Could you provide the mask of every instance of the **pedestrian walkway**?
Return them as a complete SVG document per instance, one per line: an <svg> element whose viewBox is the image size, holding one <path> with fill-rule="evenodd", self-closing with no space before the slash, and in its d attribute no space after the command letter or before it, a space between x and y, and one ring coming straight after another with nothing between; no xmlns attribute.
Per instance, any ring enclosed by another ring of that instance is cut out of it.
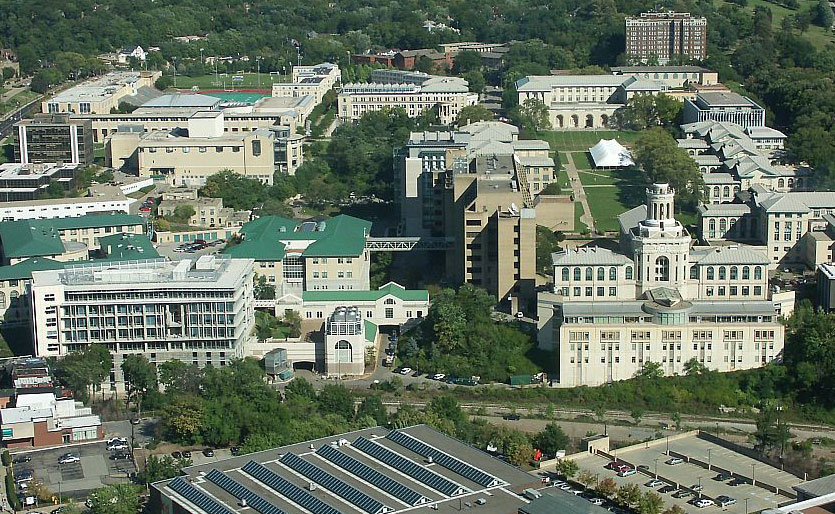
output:
<svg viewBox="0 0 835 514"><path fill-rule="evenodd" d="M566 172L570 182L575 202L579 201L583 209L583 213L579 220L586 225L590 231L594 232L594 219L587 201L586 195L571 153L567 151L564 155L566 160L565 165Z"/></svg>

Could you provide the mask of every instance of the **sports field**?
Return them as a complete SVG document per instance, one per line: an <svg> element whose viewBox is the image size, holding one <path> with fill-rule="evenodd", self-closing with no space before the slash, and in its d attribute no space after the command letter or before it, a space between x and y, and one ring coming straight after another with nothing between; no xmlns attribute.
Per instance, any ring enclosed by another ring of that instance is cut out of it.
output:
<svg viewBox="0 0 835 514"><path fill-rule="evenodd" d="M176 89L189 89L196 86L199 89L222 89L226 90L259 88L266 89L270 89L272 82L280 82L289 80L287 76L273 75L262 72L259 80L259 74L255 73L224 73L195 76L176 75ZM241 80L236 80L235 77L241 77Z"/></svg>

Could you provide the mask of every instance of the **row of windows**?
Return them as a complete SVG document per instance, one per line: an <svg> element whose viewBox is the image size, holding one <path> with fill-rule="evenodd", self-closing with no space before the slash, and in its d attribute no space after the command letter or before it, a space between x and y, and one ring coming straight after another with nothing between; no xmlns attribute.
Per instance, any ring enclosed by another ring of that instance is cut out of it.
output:
<svg viewBox="0 0 835 514"><path fill-rule="evenodd" d="M729 267L723 266L716 267L712 266L706 266L706 280L714 280L718 271L718 280L727 280L729 275L730 280L735 280L739 279L740 273L740 268L736 266ZM741 266L741 276L743 280L749 280L751 276L751 268L748 266ZM762 266L755 266L753 270L754 280L762 280ZM699 268L693 265L690 272L690 277L694 279L698 278Z"/></svg>
<svg viewBox="0 0 835 514"><path fill-rule="evenodd" d="M607 273L605 267L598 267L596 273L596 280L601 281L606 280ZM594 280L595 273L592 267L585 267L585 280L589 281ZM613 281L617 280L617 267L608 267L608 280ZM582 279L583 274L581 268L577 267L573 267L573 280L578 281ZM570 269L567 267L563 267L561 271L561 277L563 281L568 281L570 276ZM633 270L632 266L626 266L625 278L630 281L633 277Z"/></svg>
<svg viewBox="0 0 835 514"><path fill-rule="evenodd" d="M590 351L589 343L581 344L570 343L569 352L574 352L581 353ZM682 351L682 343L664 343L661 350L667 352ZM620 351L620 345L617 343L600 344L600 352L607 352ZM744 346L742 342L733 345L728 342L724 342L724 351L744 351ZM755 351L766 350L774 350L774 343L756 342L754 346ZM711 342L693 343L693 351L706 350L713 350ZM631 343L631 351L636 352L642 350L651 351L651 344L641 344Z"/></svg>
<svg viewBox="0 0 835 514"><path fill-rule="evenodd" d="M734 362L739 363L743 363L743 356L741 355L736 356L736 360L730 359L728 355L724 355L724 363ZM773 356L767 357L763 355L759 357L755 355L753 360L756 362L758 361L764 364L769 361L773 360ZM710 355L700 357L698 360L703 363L707 362L708 363L712 362L712 356ZM631 363L636 364L643 364L644 360L635 356L632 356ZM620 356L616 356L608 362L617 364L620 363ZM673 362L672 357L668 360L667 356L662 356L662 363ZM600 362L605 364L607 362L605 356L601 356ZM681 363L681 357L680 355L675 358L675 363ZM573 355L570 359L570 363L574 364L577 361ZM588 364L590 359L587 357L583 357L583 363ZM650 362L648 359L646 362Z"/></svg>

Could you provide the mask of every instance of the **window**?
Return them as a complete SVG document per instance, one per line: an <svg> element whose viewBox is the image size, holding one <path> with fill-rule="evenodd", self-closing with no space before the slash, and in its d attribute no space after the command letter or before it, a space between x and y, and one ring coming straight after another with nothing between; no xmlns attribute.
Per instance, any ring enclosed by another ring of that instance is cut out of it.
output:
<svg viewBox="0 0 835 514"><path fill-rule="evenodd" d="M609 272L609 280L613 281L616 280L617 276L617 269L614 267L610 267Z"/></svg>
<svg viewBox="0 0 835 514"><path fill-rule="evenodd" d="M750 292L750 288L747 286L742 286L742 295L745 296L749 296Z"/></svg>
<svg viewBox="0 0 835 514"><path fill-rule="evenodd" d="M754 286L753 290L755 296L759 296L762 294L762 290L761 286Z"/></svg>
<svg viewBox="0 0 835 514"><path fill-rule="evenodd" d="M609 296L617 296L617 288L615 287L609 287Z"/></svg>
<svg viewBox="0 0 835 514"><path fill-rule="evenodd" d="M712 266L707 268L707 280L714 280L715 276L714 275L714 269Z"/></svg>
<svg viewBox="0 0 835 514"><path fill-rule="evenodd" d="M727 274L726 269L724 266L720 266L718 270L719 281L720 280L725 280Z"/></svg>
<svg viewBox="0 0 835 514"><path fill-rule="evenodd" d="M592 296L593 288L591 287L586 287L585 290L585 296L589 297Z"/></svg>
<svg viewBox="0 0 835 514"><path fill-rule="evenodd" d="M710 219L708 223L709 229L709 237L714 239L715 235L716 225L715 219Z"/></svg>
<svg viewBox="0 0 835 514"><path fill-rule="evenodd" d="M597 296L601 297L605 295L605 288L603 287L597 287Z"/></svg>
<svg viewBox="0 0 835 514"><path fill-rule="evenodd" d="M575 281L579 281L581 278L581 271L579 267L575 267L573 271L573 276Z"/></svg>
<svg viewBox="0 0 835 514"><path fill-rule="evenodd" d="M744 266L742 269L742 278L743 280L747 280L750 279L750 269L748 266Z"/></svg>
<svg viewBox="0 0 835 514"><path fill-rule="evenodd" d="M591 267L587 267L585 271L585 280L589 281L593 280L593 272Z"/></svg>
<svg viewBox="0 0 835 514"><path fill-rule="evenodd" d="M661 256L656 259L655 264L655 281L669 281L669 262L668 258L664 256Z"/></svg>
<svg viewBox="0 0 835 514"><path fill-rule="evenodd" d="M605 270L603 267L599 267L597 271L597 279L598 281L602 281L605 280Z"/></svg>
<svg viewBox="0 0 835 514"><path fill-rule="evenodd" d="M573 290L573 296L578 297L581 295L581 288L579 287L574 287Z"/></svg>
<svg viewBox="0 0 835 514"><path fill-rule="evenodd" d="M569 268L565 267L563 268L562 269L562 280L564 281L568 281L569 279Z"/></svg>
<svg viewBox="0 0 835 514"><path fill-rule="evenodd" d="M393 314L393 308L386 308L385 311L385 318L387 319L391 319L394 317Z"/></svg>
<svg viewBox="0 0 835 514"><path fill-rule="evenodd" d="M755 266L754 269L754 279L757 280L761 280L762 278L762 268L759 266Z"/></svg>
<svg viewBox="0 0 835 514"><path fill-rule="evenodd" d="M690 271L689 276L690 274L690 279L698 279L698 267L694 265L690 267Z"/></svg>
<svg viewBox="0 0 835 514"><path fill-rule="evenodd" d="M253 140L251 144L252 144L252 152L253 156L257 156L256 157L261 155L261 141L259 140Z"/></svg>

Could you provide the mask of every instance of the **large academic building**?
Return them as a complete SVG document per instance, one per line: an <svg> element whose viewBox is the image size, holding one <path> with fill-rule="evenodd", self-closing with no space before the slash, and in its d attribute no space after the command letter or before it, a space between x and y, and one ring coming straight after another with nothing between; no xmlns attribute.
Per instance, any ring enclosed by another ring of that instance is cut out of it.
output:
<svg viewBox="0 0 835 514"><path fill-rule="evenodd" d="M553 253L555 283L553 292L538 295L540 347L556 351L559 371L558 387L591 386L631 378L649 362L659 363L665 375L683 374L685 363L694 358L709 369L731 371L759 367L781 358L784 340L784 330L768 288L769 257L761 250L739 245L716 247L693 247L690 234L674 217L674 191L666 184L656 184L647 189L647 203L620 215L620 248L616 250L596 247Z"/></svg>

